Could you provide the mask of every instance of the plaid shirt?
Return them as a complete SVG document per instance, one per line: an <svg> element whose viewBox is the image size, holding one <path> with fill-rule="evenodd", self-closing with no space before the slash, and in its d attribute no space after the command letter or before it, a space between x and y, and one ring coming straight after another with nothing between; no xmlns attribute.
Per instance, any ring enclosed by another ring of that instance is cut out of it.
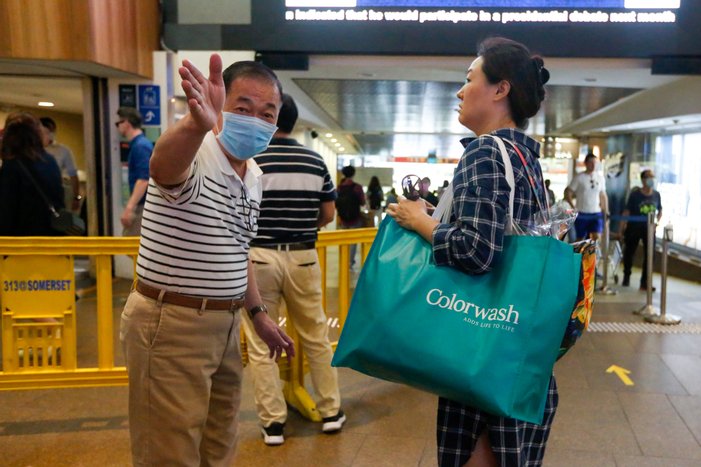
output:
<svg viewBox="0 0 701 467"><path fill-rule="evenodd" d="M505 168L496 141L492 138L484 136L477 138L466 138L461 141L466 149L456 169L453 181L453 197L451 224L440 224L433 230L433 253L436 264L453 266L473 274L479 274L491 270L493 264L498 260L503 247L503 239L508 208L510 190L505 175ZM517 224L527 224L539 209L528 181L526 169L536 183L536 192L542 205L546 206L545 192L541 169L538 161L540 144L519 130L513 129L501 129L491 133L517 145L527 162L529 168L525 169L519 156L510 144L505 144L513 167L515 183L513 220Z"/></svg>

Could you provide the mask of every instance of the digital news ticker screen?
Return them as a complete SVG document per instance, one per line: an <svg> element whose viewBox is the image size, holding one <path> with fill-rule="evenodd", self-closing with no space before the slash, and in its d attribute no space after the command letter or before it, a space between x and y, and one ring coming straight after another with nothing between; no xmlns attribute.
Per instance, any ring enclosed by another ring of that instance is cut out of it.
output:
<svg viewBox="0 0 701 467"><path fill-rule="evenodd" d="M193 26L176 6L177 0L165 0L165 40L169 47L176 49L195 49L208 41L224 50L252 50L279 53L453 55L474 54L477 45L484 37L499 35L523 42L533 50L548 56L579 57L608 57L701 56L701 6L690 0L374 0L236 0L237 7L246 9L246 24L224 22Z"/></svg>

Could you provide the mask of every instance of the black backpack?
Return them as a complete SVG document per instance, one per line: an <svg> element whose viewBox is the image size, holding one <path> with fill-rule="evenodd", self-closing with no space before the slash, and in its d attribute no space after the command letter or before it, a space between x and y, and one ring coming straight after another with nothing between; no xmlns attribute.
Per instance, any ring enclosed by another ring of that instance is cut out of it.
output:
<svg viewBox="0 0 701 467"><path fill-rule="evenodd" d="M346 185L340 185L338 189L338 196L335 203L338 214L341 219L347 222L357 220L360 216L360 202L355 192L355 184L348 184Z"/></svg>

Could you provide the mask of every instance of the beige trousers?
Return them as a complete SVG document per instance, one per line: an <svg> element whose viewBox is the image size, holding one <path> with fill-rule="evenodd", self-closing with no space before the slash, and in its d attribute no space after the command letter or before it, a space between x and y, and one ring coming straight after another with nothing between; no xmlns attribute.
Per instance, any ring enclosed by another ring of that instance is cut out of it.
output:
<svg viewBox="0 0 701 467"><path fill-rule="evenodd" d="M122 313L120 337L126 357L129 380L129 422L133 465L140 466L230 466L235 446L242 373L240 346L240 312L199 310L161 303L132 290Z"/></svg>
<svg viewBox="0 0 701 467"><path fill-rule="evenodd" d="M312 382L317 398L317 410L323 418L336 415L340 408L340 395L336 368L331 367L333 352L329 341L327 319L322 306L321 273L316 249L287 252L253 247L250 254L254 267L259 290L271 318L278 323L281 301L284 297L287 310L288 322L293 325L300 337L302 348L309 363ZM255 388L255 401L259 419L264 427L274 422L285 423L287 415L287 409L282 390L282 386L277 365L269 356L269 349L254 331L249 318L244 314L244 327L248 344L249 357Z"/></svg>

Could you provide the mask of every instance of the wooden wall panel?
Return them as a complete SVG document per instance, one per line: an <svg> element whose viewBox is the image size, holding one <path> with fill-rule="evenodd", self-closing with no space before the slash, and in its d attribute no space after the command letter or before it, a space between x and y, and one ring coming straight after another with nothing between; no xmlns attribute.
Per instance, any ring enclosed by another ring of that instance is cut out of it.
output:
<svg viewBox="0 0 701 467"><path fill-rule="evenodd" d="M0 57L22 59L82 61L93 62L133 74L149 78L153 76L152 52L159 49L160 23L158 0L0 0L0 30L4 36L0 43Z"/></svg>
<svg viewBox="0 0 701 467"><path fill-rule="evenodd" d="M88 8L86 1L66 0L2 0L0 4L0 28L3 32L3 39L0 43L0 56L11 58L64 60L87 60L89 47Z"/></svg>
<svg viewBox="0 0 701 467"><path fill-rule="evenodd" d="M153 77L153 63L152 52L159 49L160 23L158 12L158 5L156 0L90 0L90 8L91 26L93 30L93 59L98 63L110 66L146 77Z"/></svg>

